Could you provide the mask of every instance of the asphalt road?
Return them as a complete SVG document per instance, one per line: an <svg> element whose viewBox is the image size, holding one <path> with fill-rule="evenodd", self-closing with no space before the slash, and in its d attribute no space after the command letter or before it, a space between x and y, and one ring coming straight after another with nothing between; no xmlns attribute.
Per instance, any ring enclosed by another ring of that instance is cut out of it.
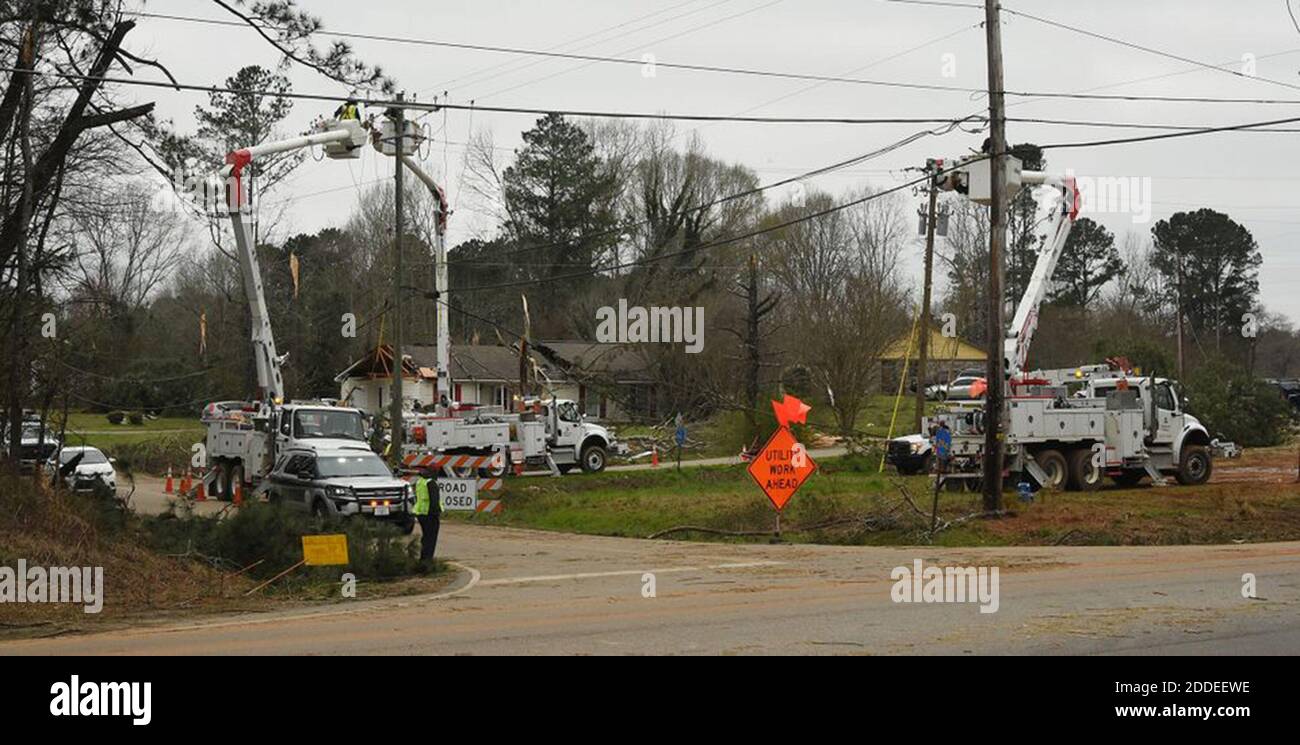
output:
<svg viewBox="0 0 1300 745"><path fill-rule="evenodd" d="M797 654L1068 654L1295 654L1300 651L1300 543L1191 547L1074 547L973 549L887 548L692 543L582 536L448 523L438 550L462 564L461 576L452 588L437 596L371 601L342 601L315 610L197 619L107 632L0 644L0 654ZM891 599L891 571L919 559L934 564L999 568L997 612L984 613L973 603L898 603ZM1242 576L1255 574L1258 600L1242 598ZM645 592L647 573L654 575L654 595Z"/></svg>

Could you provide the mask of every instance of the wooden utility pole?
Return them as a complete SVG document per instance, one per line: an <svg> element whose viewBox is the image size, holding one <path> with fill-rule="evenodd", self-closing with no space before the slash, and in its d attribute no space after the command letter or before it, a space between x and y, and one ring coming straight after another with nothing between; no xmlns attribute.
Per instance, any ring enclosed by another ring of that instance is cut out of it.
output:
<svg viewBox="0 0 1300 745"><path fill-rule="evenodd" d="M920 321L918 364L916 375L916 395L914 425L914 431L921 432L926 399L927 370L931 324L930 313L932 286L933 257L937 215L937 186L934 179L938 167L934 159L927 160L926 172L931 178L927 181L928 195L928 207L926 215L926 242L925 247L923 293Z"/></svg>
<svg viewBox="0 0 1300 745"><path fill-rule="evenodd" d="M1005 101L1000 26L1000 9L998 0L985 0L988 80L990 106L991 206L990 267L989 271L985 419L985 432L983 472L983 505L986 512L1000 511L1002 496L1003 440L1002 430L1004 398L1003 343L1004 337L1003 304L1003 253L1007 227Z"/></svg>
<svg viewBox="0 0 1300 745"><path fill-rule="evenodd" d="M404 92L396 96L399 105L390 112L394 123L395 143L395 219L394 232L395 260L393 284L394 300L394 339L393 344L391 420L391 457L400 459L403 440L403 376L404 372L403 355L403 293L404 263L403 259L404 201L403 174L405 170L402 161L405 148L405 121L404 110L400 105L404 100Z"/></svg>
<svg viewBox="0 0 1300 745"><path fill-rule="evenodd" d="M1176 327L1177 343L1176 347L1177 359L1177 377L1180 381L1185 379L1184 362L1184 335L1183 288L1183 263L1181 251L1175 254L1176 270Z"/></svg>

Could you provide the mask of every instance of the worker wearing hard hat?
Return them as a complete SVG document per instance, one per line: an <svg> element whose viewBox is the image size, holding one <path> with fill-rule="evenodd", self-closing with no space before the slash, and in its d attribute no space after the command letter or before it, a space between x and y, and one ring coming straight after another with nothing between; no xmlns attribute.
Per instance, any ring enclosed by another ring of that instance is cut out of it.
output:
<svg viewBox="0 0 1300 745"><path fill-rule="evenodd" d="M415 503L412 511L421 529L421 540L420 563L427 567L431 566L435 551L440 527L440 519L441 509L436 480L436 471L431 469L420 474L415 483Z"/></svg>

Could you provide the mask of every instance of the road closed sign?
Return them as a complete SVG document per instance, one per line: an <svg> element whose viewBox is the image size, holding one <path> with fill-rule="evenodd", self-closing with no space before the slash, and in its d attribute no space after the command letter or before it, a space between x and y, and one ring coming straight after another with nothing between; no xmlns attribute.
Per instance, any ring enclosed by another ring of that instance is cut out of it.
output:
<svg viewBox="0 0 1300 745"><path fill-rule="evenodd" d="M816 464L790 431L784 426L778 429L749 465L748 471L779 513L794 494L817 468Z"/></svg>
<svg viewBox="0 0 1300 745"><path fill-rule="evenodd" d="M439 479L436 481L438 488L440 502L443 510L452 511L475 511L477 503L477 479Z"/></svg>

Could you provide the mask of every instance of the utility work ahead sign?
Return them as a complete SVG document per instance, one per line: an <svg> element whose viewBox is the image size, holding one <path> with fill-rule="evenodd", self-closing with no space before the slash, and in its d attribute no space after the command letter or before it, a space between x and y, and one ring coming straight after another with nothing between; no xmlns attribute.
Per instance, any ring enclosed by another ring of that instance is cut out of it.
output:
<svg viewBox="0 0 1300 745"><path fill-rule="evenodd" d="M747 470L778 512L782 511L794 494L817 469L816 464L788 428L791 423L806 422L806 413L812 408L795 398L787 395L782 402L772 401L779 427L750 464Z"/></svg>

